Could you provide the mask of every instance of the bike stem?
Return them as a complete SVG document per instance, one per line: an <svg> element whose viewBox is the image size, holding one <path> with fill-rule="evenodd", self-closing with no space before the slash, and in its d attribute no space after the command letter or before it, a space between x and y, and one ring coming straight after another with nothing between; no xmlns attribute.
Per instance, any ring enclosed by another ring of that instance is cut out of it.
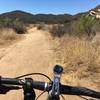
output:
<svg viewBox="0 0 100 100"><path fill-rule="evenodd" d="M53 80L51 90L49 91L49 95L47 100L60 100L60 96L59 98L60 92L60 81L63 70L62 66L58 65L56 65L55 67L54 65L53 73L54 77L53 75Z"/></svg>

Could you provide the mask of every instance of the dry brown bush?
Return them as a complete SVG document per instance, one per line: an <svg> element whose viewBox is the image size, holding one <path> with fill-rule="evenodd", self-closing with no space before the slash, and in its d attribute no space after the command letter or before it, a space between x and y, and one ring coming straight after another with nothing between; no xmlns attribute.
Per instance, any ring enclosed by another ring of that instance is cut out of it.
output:
<svg viewBox="0 0 100 100"><path fill-rule="evenodd" d="M15 40L19 37L18 36L14 30L10 28L4 28L0 29L0 44L7 44L5 43L9 42L13 40Z"/></svg>
<svg viewBox="0 0 100 100"><path fill-rule="evenodd" d="M76 37L66 35L61 38L57 39L55 39L55 46L56 62L62 64L64 67L64 76L66 76L65 79L67 83L70 82L68 83L73 83L74 81L74 85L80 81L78 80L84 80L84 79L88 80L88 79L92 81L90 82L96 83L94 82L99 82L100 84L100 45L98 45L97 40L97 43L95 39L95 42L86 40L84 37L84 39Z"/></svg>

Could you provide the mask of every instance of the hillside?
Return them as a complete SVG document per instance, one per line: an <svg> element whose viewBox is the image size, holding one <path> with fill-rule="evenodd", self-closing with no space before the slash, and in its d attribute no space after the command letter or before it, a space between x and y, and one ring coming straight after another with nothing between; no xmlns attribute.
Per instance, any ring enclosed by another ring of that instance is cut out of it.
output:
<svg viewBox="0 0 100 100"><path fill-rule="evenodd" d="M56 15L52 14L33 14L26 12L18 10L5 13L4 13L0 15L0 19L8 18L12 19L16 19L17 18L24 22L25 23L38 23L42 22L50 24L59 23L67 23L72 21L75 20L79 19L81 16L89 13L89 11L94 10L94 11L98 9L99 7L100 9L100 5L98 5L98 6L86 12L75 14L77 15L64 14L60 14Z"/></svg>
<svg viewBox="0 0 100 100"><path fill-rule="evenodd" d="M41 22L50 23L62 23L70 21L72 17L72 15L66 14L55 15L51 14L39 14L35 15L22 11L20 11L16 10L18 11L7 12L9 13L4 13L0 15L0 19L8 18L12 19L16 19L17 18L24 22L25 23L37 23Z"/></svg>
<svg viewBox="0 0 100 100"><path fill-rule="evenodd" d="M32 23L33 21L33 15L29 13L17 10L18 11L14 11L1 14L0 17L1 20L5 18L9 18L15 20L17 18L26 23L29 22L27 23Z"/></svg>

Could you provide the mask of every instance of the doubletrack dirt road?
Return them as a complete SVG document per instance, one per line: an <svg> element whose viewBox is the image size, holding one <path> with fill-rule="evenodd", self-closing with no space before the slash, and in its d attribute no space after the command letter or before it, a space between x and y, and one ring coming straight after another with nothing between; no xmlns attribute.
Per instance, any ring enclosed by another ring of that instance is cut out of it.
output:
<svg viewBox="0 0 100 100"><path fill-rule="evenodd" d="M0 75L7 77L13 77L21 75L28 73L35 72L41 72L46 74L51 77L53 66L55 64L56 60L60 60L58 58L56 59L53 49L54 45L55 46L50 38L50 37L46 31L40 31L34 28L32 28L28 30L28 33L30 34L26 34L25 33L24 38L17 42L12 45L8 46L9 47L0 48ZM21 90L17 91L11 91L5 95L0 95L0 100L23 100L23 91ZM82 99L76 96L66 96L65 100L82 100ZM47 79L41 78L40 76L39 77L35 77L33 78L37 80L41 80L43 81ZM38 100L46 100L46 94L45 94ZM36 91L37 95L41 92L37 91ZM83 81L82 83L84 83Z"/></svg>
<svg viewBox="0 0 100 100"><path fill-rule="evenodd" d="M39 31L34 28L33 28L28 31L30 33L25 35L24 39L19 42L16 43L6 48L1 49L1 53L0 68L0 75L9 77L13 77L27 73L36 72L40 72L44 73L48 75L50 75L50 72L52 72L52 66L53 56L51 48L51 43L50 45L49 38L42 32L44 31ZM16 92L14 91L10 92L7 95L3 96L1 94L0 99L1 100L22 100L22 93L20 92Z"/></svg>

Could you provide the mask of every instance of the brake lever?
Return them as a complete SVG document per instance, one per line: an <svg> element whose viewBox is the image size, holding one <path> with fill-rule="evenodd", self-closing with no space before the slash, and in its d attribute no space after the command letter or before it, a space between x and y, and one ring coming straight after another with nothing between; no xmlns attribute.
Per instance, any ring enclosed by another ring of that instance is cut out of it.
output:
<svg viewBox="0 0 100 100"><path fill-rule="evenodd" d="M10 86L4 85L0 85L0 94L5 94L11 90L16 90L21 89L21 87L15 86Z"/></svg>

